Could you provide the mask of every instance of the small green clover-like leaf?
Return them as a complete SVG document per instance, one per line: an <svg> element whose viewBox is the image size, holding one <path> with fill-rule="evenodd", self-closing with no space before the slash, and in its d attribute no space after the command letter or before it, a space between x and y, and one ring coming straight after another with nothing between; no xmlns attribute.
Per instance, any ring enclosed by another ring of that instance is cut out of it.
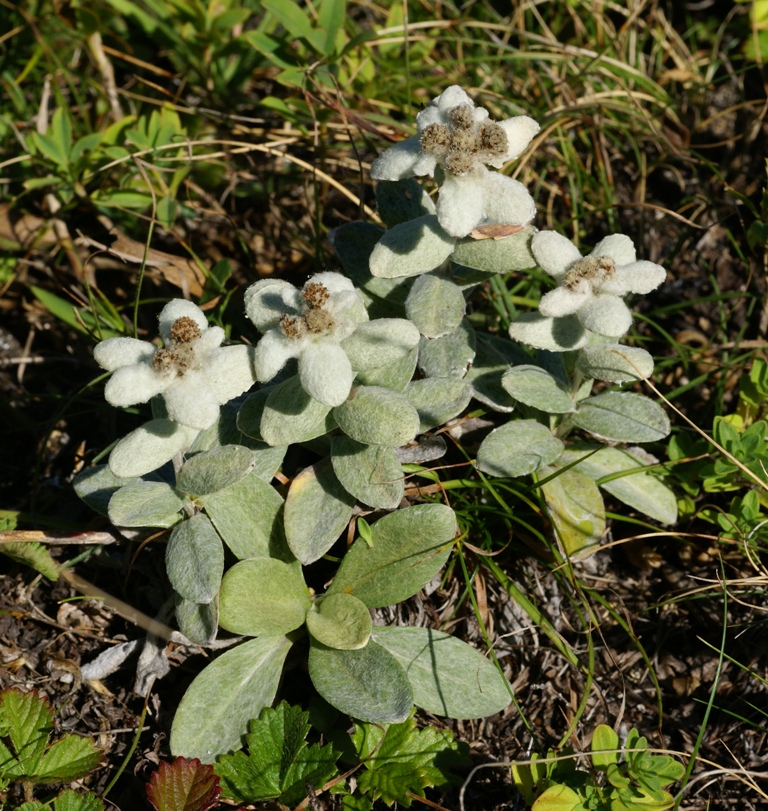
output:
<svg viewBox="0 0 768 811"><path fill-rule="evenodd" d="M312 607L306 615L307 629L314 638L325 646L345 650L361 649L367 644L371 634L372 623L369 611L362 601L350 594L341 593L328 595L319 599Z"/></svg>
<svg viewBox="0 0 768 811"><path fill-rule="evenodd" d="M157 811L206 811L215 805L221 793L219 781L212 765L203 765L197 758L189 760L178 756L172 763L163 762L158 769L151 777L147 786L147 797Z"/></svg>
<svg viewBox="0 0 768 811"><path fill-rule="evenodd" d="M311 602L309 591L303 579L298 562L294 565L270 558L259 558L240 561L228 570L221 583L219 624L225 629L236 634L276 636L286 634L298 628L303 624Z"/></svg>
<svg viewBox="0 0 768 811"><path fill-rule="evenodd" d="M459 782L456 773L466 770L469 765L468 746L464 743L457 743L450 731L427 727L420 730L416 729L414 719L410 717L401 723L389 726L382 734L382 729L366 724L356 724L352 737L358 755L364 759L365 770L358 774L358 788L373 800L380 799L388 805L397 803L409 808L415 795L423 798L425 788L446 786Z"/></svg>
<svg viewBox="0 0 768 811"><path fill-rule="evenodd" d="M253 803L276 799L285 805L293 806L307 795L307 782L314 787L322 787L325 782L337 774L336 762L338 755L330 745L307 744L306 738L310 728L308 721L309 714L282 701L275 709L264 708L257 719L251 721L246 739L248 755L243 750L221 757L215 768L222 782L225 797L242 802Z"/></svg>
<svg viewBox="0 0 768 811"><path fill-rule="evenodd" d="M607 769L609 766L618 762L619 738L615 731L609 725L601 724L595 728L591 743L591 758L594 767L598 769ZM603 752L599 750L615 750Z"/></svg>

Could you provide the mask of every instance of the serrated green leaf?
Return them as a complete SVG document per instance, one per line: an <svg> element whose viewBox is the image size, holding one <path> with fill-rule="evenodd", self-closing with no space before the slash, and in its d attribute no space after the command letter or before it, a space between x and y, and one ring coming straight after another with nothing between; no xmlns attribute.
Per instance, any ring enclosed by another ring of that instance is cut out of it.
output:
<svg viewBox="0 0 768 811"><path fill-rule="evenodd" d="M163 762L150 778L147 788L148 799L157 811L206 811L215 805L221 793L219 781L211 765L203 764L197 759L189 759L178 757L171 763Z"/></svg>
<svg viewBox="0 0 768 811"><path fill-rule="evenodd" d="M533 420L513 420L491 432L482 442L477 454L477 467L484 472L494 476L515 478L533 473L556 460L563 450L563 442L553 435L547 427Z"/></svg>
<svg viewBox="0 0 768 811"><path fill-rule="evenodd" d="M403 721L409 715L413 706L413 696L406 674L395 658L382 647L371 641L363 648L356 650L338 650L324 646L312 639L310 645L309 662L309 674L313 684L322 697L338 710L361 720L383 723L393 723Z"/></svg>
<svg viewBox="0 0 768 811"><path fill-rule="evenodd" d="M372 251L370 258L370 271L373 276L388 279L415 276L438 268L453 252L455 241L440 226L436 215L429 214L396 225L384 234Z"/></svg>
<svg viewBox="0 0 768 811"><path fill-rule="evenodd" d="M440 570L450 554L457 529L455 515L449 507L439 504L423 504L402 509L384 516L371 526L371 546L361 539L357 540L347 552L328 592L353 594L371 608L393 604L409 598L421 588Z"/></svg>
<svg viewBox="0 0 768 811"><path fill-rule="evenodd" d="M0 552L15 561L34 569L51 581L57 581L59 574L59 567L44 545L38 542L0 542Z"/></svg>
<svg viewBox="0 0 768 811"><path fill-rule="evenodd" d="M54 801L53 807L54 811L104 811L105 806L103 802L99 797L92 793L79 793L72 789L66 789L59 794Z"/></svg>
<svg viewBox="0 0 768 811"><path fill-rule="evenodd" d="M285 544L280 517L283 500L272 486L253 472L232 486L206 496L205 510L219 534L232 552L240 559L266 557L291 558Z"/></svg>
<svg viewBox="0 0 768 811"><path fill-rule="evenodd" d="M329 458L307 468L293 478L286 498L284 523L287 542L292 552L302 564L307 565L321 558L330 548L344 530L352 516L356 501L343 487L334 473Z"/></svg>
<svg viewBox="0 0 768 811"><path fill-rule="evenodd" d="M223 756L215 766L216 773L220 776L225 796L240 802L255 803L277 798L281 803L293 806L307 795L307 783L316 788L322 787L325 782L337 774L336 761L338 755L330 745L307 744L306 737L310 729L308 722L309 713L282 702L275 709L265 708L257 719L251 721L246 739L248 754L243 751Z"/></svg>
<svg viewBox="0 0 768 811"><path fill-rule="evenodd" d="M219 625L235 634L275 636L287 634L303 625L307 611L311 605L311 598L298 564L290 564L270 558L259 558L240 561L228 570L222 581L219 602Z"/></svg>
<svg viewBox="0 0 768 811"><path fill-rule="evenodd" d="M84 776L98 766L102 758L102 753L91 739L72 735L67 735L58 740L45 752L38 765L35 776L35 782L64 782Z"/></svg>
<svg viewBox="0 0 768 811"><path fill-rule="evenodd" d="M184 520L173 529L166 550L166 570L172 586L183 598L199 603L210 603L218 592L224 569L224 549L221 539L206 515L199 513Z"/></svg>
<svg viewBox="0 0 768 811"><path fill-rule="evenodd" d="M418 731L412 717L400 723L389 726L382 736L381 730L366 724L356 724L352 738L360 757L365 759L365 769L358 773L358 787L375 801L380 799L387 805L399 804L409 808L413 799L412 795L424 797L424 789L431 787L441 787L458 783L459 779L454 772L464 771L469 765L468 746L463 743L457 743L449 730L439 730L429 726ZM375 746L370 746L370 739L375 739Z"/></svg>
<svg viewBox="0 0 768 811"><path fill-rule="evenodd" d="M272 703L276 694L284 662L292 643L287 637L276 636L253 639L227 651L205 668L191 684L181 701L174 717L170 741L172 754L191 758L197 757L204 763L212 763L217 756L235 748L246 731L249 721Z"/></svg>
<svg viewBox="0 0 768 811"><path fill-rule="evenodd" d="M432 274L425 274L416 279L406 301L406 315L426 338L436 338L449 334L458 328L465 314L466 304L462 290L451 281Z"/></svg>
<svg viewBox="0 0 768 811"><path fill-rule="evenodd" d="M179 490L193 496L203 496L217 492L235 484L246 476L254 467L252 450L241 445L232 444L216 447L207 452L197 454L186 460L178 475L176 485Z"/></svg>
<svg viewBox="0 0 768 811"><path fill-rule="evenodd" d="M24 776L31 776L37 773L38 767L53 730L53 714L47 701L39 697L34 693L23 693L18 690L7 690L0 694L0 717L3 727L3 734L9 738L12 746L15 763L4 769L5 776L13 778Z"/></svg>
<svg viewBox="0 0 768 811"><path fill-rule="evenodd" d="M362 648L367 644L371 634L372 623L369 611L362 601L350 594L339 593L325 595L317 600L306 615L307 628L312 637L325 646L343 650L352 650Z"/></svg>
<svg viewBox="0 0 768 811"><path fill-rule="evenodd" d="M110 500L108 511L110 520L115 526L130 527L170 527L181 521L180 511L184 505L184 501L167 482L143 481L139 480L125 486L116 491Z"/></svg>
<svg viewBox="0 0 768 811"><path fill-rule="evenodd" d="M580 402L576 412L571 418L573 424L605 440L628 442L646 442L657 441L667 436L670 431L669 419L662 407L645 396L629 392L605 392Z"/></svg>
<svg viewBox="0 0 768 811"><path fill-rule="evenodd" d="M404 669L412 686L415 705L437 715L460 719L478 718L494 714L508 706L511 700L511 688L492 661L464 642L448 634L424 628L392 627L374 627L372 638L394 656Z"/></svg>
<svg viewBox="0 0 768 811"><path fill-rule="evenodd" d="M341 434L332 438L331 445L331 459L334 472L342 485L352 496L370 507L382 509L395 509L403 498L404 484L402 468L394 449L390 447L365 445Z"/></svg>

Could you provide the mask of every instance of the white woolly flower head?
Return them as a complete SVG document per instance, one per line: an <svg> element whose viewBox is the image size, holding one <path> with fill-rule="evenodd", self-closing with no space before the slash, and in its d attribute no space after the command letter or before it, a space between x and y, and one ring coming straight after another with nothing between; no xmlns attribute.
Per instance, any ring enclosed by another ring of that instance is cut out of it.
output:
<svg viewBox="0 0 768 811"><path fill-rule="evenodd" d="M159 393L163 395L169 419L187 427L203 430L211 426L218 417L220 406L247 390L255 380L252 349L245 346L221 346L225 336L221 327L209 325L203 312L191 302L180 299L167 303L159 317L159 329L164 345L160 348L149 342L125 337L110 338L98 344L94 351L94 358L101 367L113 373L105 388L105 399L114 406L124 407L147 402Z"/></svg>
<svg viewBox="0 0 768 811"><path fill-rule="evenodd" d="M337 273L325 272L312 276L300 290L283 280L262 280L250 286L245 295L246 315L264 335L256 347L255 366L257 379L261 382L270 381L291 357L298 359L299 377L303 388L311 397L328 406L338 406L349 396L354 376L350 361L340 344L362 323L369 320L362 298L350 280Z"/></svg>
<svg viewBox="0 0 768 811"><path fill-rule="evenodd" d="M539 130L539 124L527 116L517 116L498 122L492 121L486 108L477 107L463 89L455 85L446 90L417 115L418 134L399 143L384 152L373 164L371 174L374 179L394 181L413 176L436 176L440 185L437 213L440 224L447 233L456 238L464 237L479 226L499 222L520 226L531 221L535 213L535 206L529 193L519 182L505 176L489 173L486 166L498 169L521 154Z"/></svg>
<svg viewBox="0 0 768 811"><path fill-rule="evenodd" d="M567 238L554 232L540 232L532 239L531 250L541 268L558 280L558 287L543 296L538 311L545 317L559 318L575 315L585 329L606 337L617 338L625 334L631 326L633 316L621 297L631 293L646 294L657 288L666 279L666 271L659 265L649 261L637 261L634 245L629 237L619 234L606 237L584 258Z"/></svg>

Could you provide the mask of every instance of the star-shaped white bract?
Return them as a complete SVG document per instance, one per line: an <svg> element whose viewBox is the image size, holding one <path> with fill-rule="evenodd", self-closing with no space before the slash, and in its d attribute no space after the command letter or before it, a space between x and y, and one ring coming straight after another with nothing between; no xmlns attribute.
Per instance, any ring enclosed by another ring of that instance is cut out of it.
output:
<svg viewBox="0 0 768 811"><path fill-rule="evenodd" d="M487 170L486 165L498 169L521 154L539 130L539 124L528 116L517 116L498 122L491 121L487 110L476 106L463 89L456 85L448 88L417 115L418 134L404 140L384 152L372 165L371 174L374 179L394 181L413 176L436 176L440 187L437 214L441 227L454 238L464 237L479 226L498 223L520 225L528 224L535 216L535 203L526 188L514 179Z"/></svg>
<svg viewBox="0 0 768 811"><path fill-rule="evenodd" d="M306 393L316 400L330 407L338 406L347 399L351 389L354 375L350 361L340 344L351 335L359 324L368 321L368 315L361 296L350 280L335 272L323 272L311 277L300 291L285 280L264 279L250 286L245 295L246 315L264 335L256 346L255 365L257 379L261 382L270 381L291 357L298 360L299 378Z"/></svg>
<svg viewBox="0 0 768 811"><path fill-rule="evenodd" d="M646 294L657 288L666 279L666 270L659 265L649 261L637 261L635 248L630 238L621 234L607 236L584 258L567 238L553 231L536 233L531 244L531 250L540 267L558 281L558 287L542 296L539 306L539 313L545 317L558 318L575 315L584 328L599 335L614 338L622 337L631 327L632 316L622 297L630 293Z"/></svg>
<svg viewBox="0 0 768 811"><path fill-rule="evenodd" d="M94 358L101 367L113 373L105 388L105 398L113 406L124 407L147 402L156 395L163 395L169 419L193 429L205 430L218 419L220 406L246 391L255 382L254 349L243 345L221 347L225 334L221 327L209 325L203 312L189 300L177 299L166 304L159 316L159 331L165 345L159 348L152 343L128 337L110 338L99 343L94 350Z"/></svg>

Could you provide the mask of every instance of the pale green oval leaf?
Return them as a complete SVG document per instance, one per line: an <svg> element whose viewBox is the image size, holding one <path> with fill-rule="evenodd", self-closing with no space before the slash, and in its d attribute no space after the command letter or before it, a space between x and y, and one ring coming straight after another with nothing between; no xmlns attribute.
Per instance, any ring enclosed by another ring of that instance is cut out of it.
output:
<svg viewBox="0 0 768 811"><path fill-rule="evenodd" d="M404 481L402 469L395 450L390 447L366 445L345 436L332 437L331 448L331 458L334 472L344 488L354 497L368 506L381 509L395 509L399 504L404 494Z"/></svg>
<svg viewBox="0 0 768 811"><path fill-rule="evenodd" d="M392 447L398 447L411 441L417 434L419 427L419 417L416 410L405 396L386 388L371 386L359 386L353 389L346 401L334 409L333 416L338 426L348 436L360 443Z"/></svg>
<svg viewBox="0 0 768 811"><path fill-rule="evenodd" d="M418 278L414 283L406 301L406 314L424 336L433 339L449 334L460 326L466 310L466 303L461 289L451 281L431 274L425 274Z"/></svg>
<svg viewBox="0 0 768 811"><path fill-rule="evenodd" d="M470 238L458 240L451 260L465 267L493 273L506 273L535 267L537 263L530 250L530 243L537 229L530 226L517 233L500 239L487 239L477 240Z"/></svg>
<svg viewBox="0 0 768 811"><path fill-rule="evenodd" d="M491 432L481 443L477 456L477 467L484 472L494 476L514 478L530 474L555 461L563 450L563 443L551 433L547 427L533 420L514 420Z"/></svg>
<svg viewBox="0 0 768 811"><path fill-rule="evenodd" d="M199 603L185 599L177 594L175 598L175 616L180 631L187 639L196 644L203 645L208 645L216 638L218 627L218 600L213 600L208 604Z"/></svg>
<svg viewBox="0 0 768 811"><path fill-rule="evenodd" d="M577 356L576 369L584 376L598 380L616 383L648 378L652 375L654 366L653 358L645 349L630 346L602 344L584 347Z"/></svg>
<svg viewBox="0 0 768 811"><path fill-rule="evenodd" d="M620 751L607 751L601 754L600 750L620 750L619 738L615 731L610 727L604 724L599 724L594 730L591 743L591 759L595 768L600 769L607 769L611 764L617 764Z"/></svg>
<svg viewBox="0 0 768 811"><path fill-rule="evenodd" d="M347 526L354 510L355 500L338 481L328 458L318 464L308 467L293 478L286 498L284 522L287 543L296 558L305 566L323 557Z"/></svg>
<svg viewBox="0 0 768 811"><path fill-rule="evenodd" d="M402 509L384 516L370 527L370 543L359 538L347 552L327 593L352 593L371 608L384 606L400 602L412 596L430 580L442 567L450 554L457 529L455 514L449 507L441 504L423 504Z"/></svg>
<svg viewBox="0 0 768 811"><path fill-rule="evenodd" d="M154 419L136 429L118 442L109 456L109 467L114 475L122 478L137 477L155 470L174 458L179 452L188 447L196 432L168 419Z"/></svg>
<svg viewBox="0 0 768 811"><path fill-rule="evenodd" d="M361 323L350 336L342 342L342 346L349 359L355 373L365 373L388 366L409 356L418 345L420 337L417 327L410 320L399 318L381 318Z"/></svg>
<svg viewBox="0 0 768 811"><path fill-rule="evenodd" d="M239 747L250 720L257 717L264 707L271 705L276 694L284 662L292 642L284 636L266 636L248 641L224 653L205 668L191 684L177 708L171 732L170 744L173 755L199 759L204 763L213 763L217 756Z"/></svg>
<svg viewBox="0 0 768 811"><path fill-rule="evenodd" d="M370 271L373 276L391 279L418 275L432 270L440 266L451 254L454 248L454 241L440 226L436 215L429 214L398 224L385 233L374 248L370 257Z"/></svg>
<svg viewBox="0 0 768 811"><path fill-rule="evenodd" d="M124 486L115 492L110 500L108 511L110 521L116 526L129 527L171 527L181 520L180 511L184 505L184 501L169 484L164 482L144 481L140 480Z"/></svg>
<svg viewBox="0 0 768 811"><path fill-rule="evenodd" d="M367 644L371 634L372 623L369 611L363 602L351 594L338 593L327 595L318 599L306 615L307 629L313 638L327 647L343 650L354 650L362 648Z"/></svg>
<svg viewBox="0 0 768 811"><path fill-rule="evenodd" d="M201 603L210 603L218 592L224 569L224 551L221 539L206 515L199 513L184 520L173 529L166 550L166 568L169 579L175 591L186 599Z"/></svg>
<svg viewBox="0 0 768 811"><path fill-rule="evenodd" d="M245 477L254 468L253 451L241 445L232 444L216 447L209 451L197 454L186 460L178 475L176 486L180 491L195 496L207 495L229 487Z"/></svg>
<svg viewBox="0 0 768 811"><path fill-rule="evenodd" d="M435 206L432 200L421 185L413 178L407 178L395 181L378 181L375 188L375 194L378 214L389 229L401 223L435 213Z"/></svg>
<svg viewBox="0 0 768 811"><path fill-rule="evenodd" d="M530 364L524 364L511 367L502 376L501 383L506 392L515 400L542 411L553 414L562 414L574 411L574 400L568 391L565 383L554 376L541 367Z"/></svg>
<svg viewBox="0 0 768 811"><path fill-rule="evenodd" d="M578 557L580 553L588 552L599 544L605 532L605 509L599 489L590 477L573 469L569 469L561 472L541 486L555 530L567 554L572 557ZM545 478L556 471L552 468L546 467L539 472Z"/></svg>
<svg viewBox="0 0 768 811"><path fill-rule="evenodd" d="M510 366L530 363L530 358L522 349L506 339L486 334L478 334L474 361L465 378L472 387L474 398L497 411L510 413L515 407L515 402L502 386L502 376Z"/></svg>
<svg viewBox="0 0 768 811"><path fill-rule="evenodd" d="M263 409L260 426L261 438L270 445L275 446L304 442L327 433L335 427L331 413L331 408L315 400L304 391L298 376L293 376L280 384L270 391Z"/></svg>
<svg viewBox="0 0 768 811"><path fill-rule="evenodd" d="M357 650L339 650L321 645L313 640L310 647L309 662L309 673L313 684L322 697L338 710L361 720L380 723L399 723L407 718L413 706L413 695L405 673L396 659L383 648L370 640L364 648Z"/></svg>
<svg viewBox="0 0 768 811"><path fill-rule="evenodd" d="M425 628L391 627L377 627L373 629L372 638L394 656L403 668L411 684L416 706L438 715L459 719L486 717L500 711L509 705L512 695L511 687L492 661L467 644L448 634Z"/></svg>
<svg viewBox="0 0 768 811"><path fill-rule="evenodd" d="M418 432L423 433L433 428L444 424L458 415L467 407L472 396L471 387L463 380L455 377L445 378L431 377L411 382L406 388L404 394L416 409L420 419Z"/></svg>
<svg viewBox="0 0 768 811"><path fill-rule="evenodd" d="M572 789L565 785L556 784L548 788L537 798L532 807L531 811L575 811L583 808L579 795Z"/></svg>
<svg viewBox="0 0 768 811"><path fill-rule="evenodd" d="M612 441L629 442L653 442L664 438L670 433L670 423L666 413L660 405L644 396L630 392L604 392L579 403L576 413L570 419L577 426L600 438Z"/></svg>
<svg viewBox="0 0 768 811"><path fill-rule="evenodd" d="M450 333L441 337L432 339L422 337L419 347L418 367L426 377L451 377L464 378L476 355L476 334L470 323L465 318L456 329Z"/></svg>
<svg viewBox="0 0 768 811"><path fill-rule="evenodd" d="M221 583L219 606L219 625L232 633L256 636L277 636L289 633L303 624L311 602L309 591L304 581L298 564L290 564L270 558L260 558L240 561L227 571Z"/></svg>

